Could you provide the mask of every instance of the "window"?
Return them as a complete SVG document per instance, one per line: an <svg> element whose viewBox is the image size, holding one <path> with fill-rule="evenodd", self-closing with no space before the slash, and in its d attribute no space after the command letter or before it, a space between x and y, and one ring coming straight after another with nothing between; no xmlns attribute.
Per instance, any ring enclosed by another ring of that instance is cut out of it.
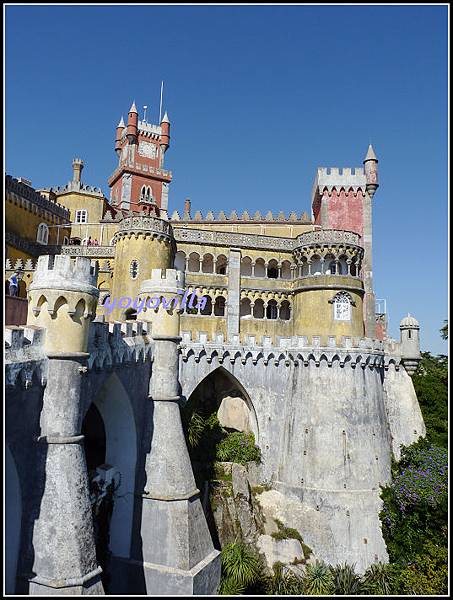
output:
<svg viewBox="0 0 453 600"><path fill-rule="evenodd" d="M37 236L37 242L41 244L46 245L48 242L48 234L49 232L48 227L45 223L41 223L38 227Z"/></svg>
<svg viewBox="0 0 453 600"><path fill-rule="evenodd" d="M334 298L333 302L334 312L334 320L345 321L351 321L351 299L349 295L345 292L339 292Z"/></svg>
<svg viewBox="0 0 453 600"><path fill-rule="evenodd" d="M64 236L63 241L63 245L67 245L69 244L69 240L67 236Z"/></svg>
<svg viewBox="0 0 453 600"><path fill-rule="evenodd" d="M135 260L134 259L131 263L130 268L130 274L132 279L136 279L138 275L138 262Z"/></svg>
<svg viewBox="0 0 453 600"><path fill-rule="evenodd" d="M342 273L342 267L340 262L337 263L336 261L331 261L329 265L329 270L331 275L337 275L335 274L341 275Z"/></svg>
<svg viewBox="0 0 453 600"><path fill-rule="evenodd" d="M81 210L76 210L75 215L75 223L87 223L88 219L87 218L87 210L83 209Z"/></svg>

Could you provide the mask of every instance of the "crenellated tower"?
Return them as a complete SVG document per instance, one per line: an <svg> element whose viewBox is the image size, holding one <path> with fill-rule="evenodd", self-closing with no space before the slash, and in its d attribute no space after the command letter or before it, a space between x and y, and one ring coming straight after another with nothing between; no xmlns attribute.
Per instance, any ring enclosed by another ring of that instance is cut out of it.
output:
<svg viewBox="0 0 453 600"><path fill-rule="evenodd" d="M118 165L108 182L111 189L110 201L113 205L122 210L150 214L167 218L169 185L172 178L171 172L164 169L164 156L170 144L170 122L166 112L160 124L156 125L149 123L144 119L140 120L134 101L129 111L126 124L122 116L116 130L115 151L118 156Z"/></svg>

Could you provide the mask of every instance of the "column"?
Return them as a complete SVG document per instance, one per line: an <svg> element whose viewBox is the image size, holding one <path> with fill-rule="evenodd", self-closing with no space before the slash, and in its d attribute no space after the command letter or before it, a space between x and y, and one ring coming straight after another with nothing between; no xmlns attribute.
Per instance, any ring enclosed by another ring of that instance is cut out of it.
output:
<svg viewBox="0 0 453 600"><path fill-rule="evenodd" d="M86 368L85 361L89 355L82 352L69 354L49 354L48 380L43 399L41 418L41 435L36 443L41 470L43 490L34 524L32 543L34 552L32 571L28 578L30 595L67 595L104 594L100 577L101 569L97 564L83 440L84 436L80 434L81 421L80 404L81 379Z"/></svg>
<svg viewBox="0 0 453 600"><path fill-rule="evenodd" d="M363 203L364 219L363 239L364 249L363 267L365 295L364 309L365 333L366 337L375 338L375 296L373 288L372 271L372 197L368 191L365 194Z"/></svg>
<svg viewBox="0 0 453 600"><path fill-rule="evenodd" d="M231 248L229 253L228 270L228 289L227 312L227 337L228 341L231 341L233 335L239 335L240 296L240 272L241 250L237 248Z"/></svg>

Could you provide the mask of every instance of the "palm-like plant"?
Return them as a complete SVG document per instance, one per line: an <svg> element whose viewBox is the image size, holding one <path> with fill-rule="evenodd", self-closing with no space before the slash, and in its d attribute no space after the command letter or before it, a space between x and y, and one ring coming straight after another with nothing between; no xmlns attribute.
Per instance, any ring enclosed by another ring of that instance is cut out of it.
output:
<svg viewBox="0 0 453 600"><path fill-rule="evenodd" d="M303 590L305 594L312 595L328 595L333 594L335 590L334 579L333 575L328 565L322 561L316 560L314 564L310 564L306 566L305 574L303 580Z"/></svg>
<svg viewBox="0 0 453 600"><path fill-rule="evenodd" d="M266 577L264 583L266 594L271 595L300 595L302 592L302 579L289 570L284 570L282 563L277 562L273 566L274 575L270 577Z"/></svg>
<svg viewBox="0 0 453 600"><path fill-rule="evenodd" d="M198 444L200 440L206 425L205 420L199 413L193 412L188 423L187 432L189 444L194 449Z"/></svg>
<svg viewBox="0 0 453 600"><path fill-rule="evenodd" d="M222 569L225 579L231 579L231 581L243 586L245 588L258 580L262 567L260 558L254 551L244 544L239 542L234 542L227 545L222 549L221 556Z"/></svg>
<svg viewBox="0 0 453 600"><path fill-rule="evenodd" d="M387 595L391 594L395 584L396 578L392 565L381 563L371 564L365 572L362 579L363 591L367 594L372 594Z"/></svg>
<svg viewBox="0 0 453 600"><path fill-rule="evenodd" d="M356 595L361 593L361 588L362 586L360 577L355 571L355 565L351 565L344 563L331 568L331 570L333 577L335 589L335 594L342 595Z"/></svg>
<svg viewBox="0 0 453 600"><path fill-rule="evenodd" d="M222 577L220 583L218 591L219 595L243 595L245 592L245 586L230 577Z"/></svg>

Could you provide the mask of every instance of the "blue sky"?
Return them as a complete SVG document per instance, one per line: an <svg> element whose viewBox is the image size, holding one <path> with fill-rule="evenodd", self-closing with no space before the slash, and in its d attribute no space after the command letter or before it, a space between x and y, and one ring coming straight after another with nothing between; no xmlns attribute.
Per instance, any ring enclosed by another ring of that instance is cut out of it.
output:
<svg viewBox="0 0 453 600"><path fill-rule="evenodd" d="M148 121L158 121L160 81L165 80L164 106L172 123L172 145L166 156L166 165L175 175L170 192L170 210L182 208L185 196L191 197L193 210L235 211L310 211L310 194L317 166L361 166L370 139L380 160L380 187L374 199L374 280L377 298L386 298L392 336L399 336L398 322L409 311L421 322L422 349L438 353L448 350L438 331L447 315L447 7L435 6L140 6L6 6L6 172L31 179L34 187L62 186L70 179L72 157L85 159L84 181L108 192L107 179L115 167L114 138L116 124L135 98L138 108L148 104Z"/></svg>

